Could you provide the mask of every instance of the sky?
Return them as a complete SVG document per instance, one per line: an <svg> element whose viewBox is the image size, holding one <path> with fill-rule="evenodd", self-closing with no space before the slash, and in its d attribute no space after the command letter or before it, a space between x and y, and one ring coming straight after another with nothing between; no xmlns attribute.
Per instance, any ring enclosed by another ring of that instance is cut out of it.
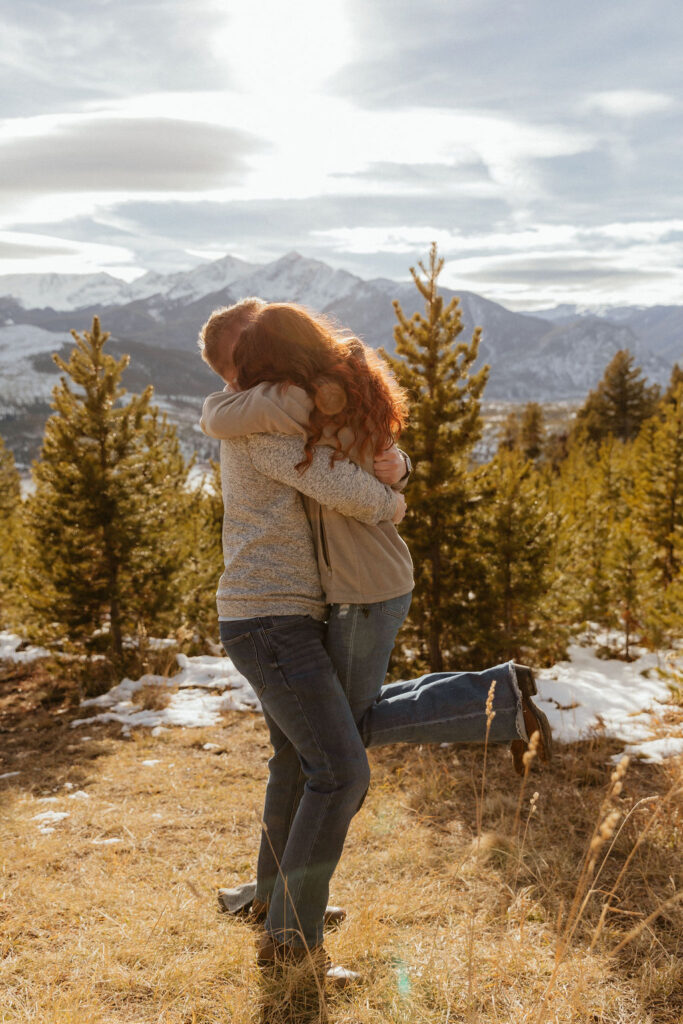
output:
<svg viewBox="0 0 683 1024"><path fill-rule="evenodd" d="M110 273L130 281L147 270L170 273L228 253L261 264L293 250L365 277L405 278L435 240L446 261L441 283L475 292L515 309L537 309L567 303L587 306L683 304L683 22L677 0L573 0L572 4L532 0L240 0L63 0L0 0L0 273Z"/></svg>

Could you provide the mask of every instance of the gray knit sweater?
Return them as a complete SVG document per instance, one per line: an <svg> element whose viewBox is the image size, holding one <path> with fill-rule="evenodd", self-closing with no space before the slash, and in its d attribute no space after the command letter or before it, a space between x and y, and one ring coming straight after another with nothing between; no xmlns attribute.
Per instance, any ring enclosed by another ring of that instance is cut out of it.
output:
<svg viewBox="0 0 683 1024"><path fill-rule="evenodd" d="M256 434L221 442L221 472L224 509L223 535L224 571L218 584L217 603L219 616L232 618L271 615L306 614L322 620L325 606L310 528L299 491L345 515L367 523L375 523L393 519L397 499L394 491L351 462L339 460L331 469L329 449L315 449L311 466L302 473L295 468L304 456L302 439L289 436Z"/></svg>

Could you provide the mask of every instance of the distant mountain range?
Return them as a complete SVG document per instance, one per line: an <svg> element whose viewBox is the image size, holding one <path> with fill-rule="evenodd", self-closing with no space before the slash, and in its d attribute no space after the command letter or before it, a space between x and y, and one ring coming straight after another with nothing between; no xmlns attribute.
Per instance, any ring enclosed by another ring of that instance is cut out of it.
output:
<svg viewBox="0 0 683 1024"><path fill-rule="evenodd" d="M150 272L130 283L104 273L88 275L33 274L0 276L0 433L9 441L20 461L34 457L58 371L49 355L56 351L66 354L73 343L69 331L88 329L95 313L112 336L109 346L113 353L128 352L132 359L124 382L131 391L153 382L157 400L180 425L186 444L205 444L194 428L202 396L221 385L197 355L197 331L213 309L252 294L270 301L295 301L329 314L373 346L393 349L394 299L398 299L406 315L422 308L423 302L413 284L380 278L368 281L293 252L265 265L254 265L229 255L184 272L162 275ZM683 360L683 306L623 307L594 311L562 306L532 314L516 313L473 293L459 290L466 339L476 325L484 328L479 360L492 366L485 398L503 401L580 401L599 379L616 350L628 347L650 380L665 384L674 362ZM446 299L457 293L443 288Z"/></svg>

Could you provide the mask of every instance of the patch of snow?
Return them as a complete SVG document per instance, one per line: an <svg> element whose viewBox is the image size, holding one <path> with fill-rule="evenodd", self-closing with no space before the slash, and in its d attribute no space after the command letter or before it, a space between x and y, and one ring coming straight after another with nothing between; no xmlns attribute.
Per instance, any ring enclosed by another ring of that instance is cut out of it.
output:
<svg viewBox="0 0 683 1024"><path fill-rule="evenodd" d="M33 816L33 820L41 821L45 823L49 822L56 823L70 816L67 812L54 811L48 810Z"/></svg>
<svg viewBox="0 0 683 1024"><path fill-rule="evenodd" d="M598 658L593 648L574 644L569 647L569 659L536 674L539 694L535 699L548 718L556 741L569 743L584 739L594 732L625 742L626 753L644 756L648 761L683 752L683 721L678 726L665 724L662 717L671 710L671 692L665 679L659 677L656 670L663 666L661 655L645 651L633 662Z"/></svg>
<svg viewBox="0 0 683 1024"><path fill-rule="evenodd" d="M8 772L0 774L0 780L3 779L12 777L20 775L20 771L10 771L12 772Z"/></svg>
<svg viewBox="0 0 683 1024"><path fill-rule="evenodd" d="M154 766L160 763L160 760L156 759L148 759L150 760L145 760L141 762L141 765L146 766Z"/></svg>
<svg viewBox="0 0 683 1024"><path fill-rule="evenodd" d="M155 728L169 726L198 728L216 725L220 722L220 713L225 710L260 710L260 705L248 682L237 670L227 657L201 656L193 657L177 654L177 662L181 669L180 673L172 677L147 674L136 680L125 679L106 693L80 702L82 706L103 709L91 717L74 720L70 726L75 727L96 721L121 723L125 735L134 727ZM132 701L132 696L143 687L153 687L172 690L168 705L160 709L142 709Z"/></svg>
<svg viewBox="0 0 683 1024"><path fill-rule="evenodd" d="M76 799L87 800L91 798L88 793L82 790L78 790L78 791L68 794L68 799Z"/></svg>
<svg viewBox="0 0 683 1024"><path fill-rule="evenodd" d="M91 841L93 845L109 845L116 844L122 842L122 838L110 837L112 838L100 839L94 839Z"/></svg>
<svg viewBox="0 0 683 1024"><path fill-rule="evenodd" d="M679 724L663 721L671 716L671 690L657 670L672 667L683 660L682 652L655 653L642 650L634 662L599 658L593 646L576 643L569 647L569 659L536 674L539 692L536 700L549 719L555 739L563 744L575 742L596 733L623 741L627 753L654 760L683 753L683 720ZM173 677L146 675L137 680L125 679L105 694L82 701L82 705L97 710L94 716L73 721L72 728L97 721L120 723L124 737L135 727L147 727L157 732L173 726L195 728L208 727L219 724L222 710L260 710L260 705L250 685L227 657L202 656L194 657L178 654L179 674ZM170 690L168 706L160 709L141 709L131 698L141 688L151 686ZM215 750L217 745L205 744L205 751Z"/></svg>
<svg viewBox="0 0 683 1024"><path fill-rule="evenodd" d="M20 651L16 649L22 644L22 638L8 631L0 631L0 660L7 660L16 663L28 663L49 656L49 652L44 648L36 646L29 646L25 649Z"/></svg>
<svg viewBox="0 0 683 1024"><path fill-rule="evenodd" d="M630 756L639 756L645 761L651 763L661 763L666 758L674 756L683 756L683 736L666 736L658 739L649 740L636 744L627 744L624 749L624 753ZM616 763L622 755L613 755L611 760Z"/></svg>

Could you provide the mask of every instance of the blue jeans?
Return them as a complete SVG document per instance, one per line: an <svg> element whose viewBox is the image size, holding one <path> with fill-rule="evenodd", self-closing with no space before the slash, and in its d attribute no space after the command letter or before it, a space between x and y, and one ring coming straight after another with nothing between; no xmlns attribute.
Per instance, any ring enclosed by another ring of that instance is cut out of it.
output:
<svg viewBox="0 0 683 1024"><path fill-rule="evenodd" d="M325 646L336 669L366 747L382 746L397 742L424 743L446 742L467 743L485 742L487 729L486 702L491 684L496 683L492 706L496 713L489 730L489 743L500 743L527 737L521 707L521 698L511 662L479 672L452 672L430 673L409 681L383 685L396 635L409 610L410 594L383 602L365 605L332 605L329 618Z"/></svg>
<svg viewBox="0 0 683 1024"><path fill-rule="evenodd" d="M367 756L346 697L324 645L325 624L303 615L258 618L220 624L221 641L229 657L251 684L261 702L273 749L263 817L264 823L258 869L260 884L258 898L270 902L265 928L279 942L296 946L321 944L323 917L329 894L329 881L339 860L351 819L362 804L370 779ZM299 790L300 770L304 778L303 790Z"/></svg>
<svg viewBox="0 0 683 1024"><path fill-rule="evenodd" d="M260 696L274 751L270 761L257 873L256 898L271 905L265 927L280 941L310 945L322 942L322 922L331 876L339 860L350 821L361 805L369 779L364 747L400 742L483 742L486 737L486 701L492 681L496 682L489 742L526 738L518 686L510 662L482 672L434 673L406 682L382 686L395 638L410 606L410 594L369 605L332 605L327 628L306 616L287 616L220 624L223 647ZM323 808L319 793L326 792L329 802ZM250 900L254 887L243 886Z"/></svg>

